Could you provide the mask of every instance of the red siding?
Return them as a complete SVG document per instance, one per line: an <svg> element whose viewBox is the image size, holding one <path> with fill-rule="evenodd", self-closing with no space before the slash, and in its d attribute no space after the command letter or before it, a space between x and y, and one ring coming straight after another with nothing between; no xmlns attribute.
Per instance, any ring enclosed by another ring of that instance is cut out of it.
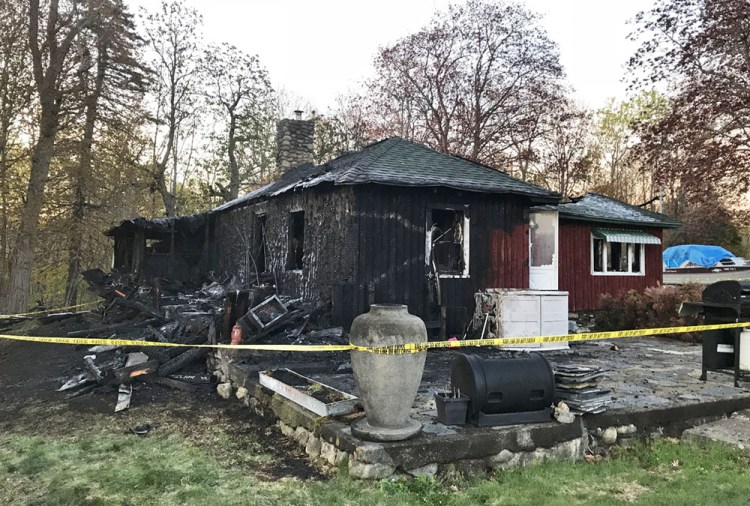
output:
<svg viewBox="0 0 750 506"><path fill-rule="evenodd" d="M501 229L493 229L489 231L490 237L490 249L492 261L490 265L489 275L482 280L486 288L528 288L529 284L528 251L528 224L517 223L509 233Z"/></svg>
<svg viewBox="0 0 750 506"><path fill-rule="evenodd" d="M632 289L641 291L648 287L662 284L662 245L645 245L645 276L595 276L591 274L591 231L593 224L561 221L559 233L559 289L569 291L569 307L571 311L599 309L600 305L600 298L602 294L618 295ZM651 234L662 238L662 229L645 229ZM640 230L636 227L618 226L613 228Z"/></svg>

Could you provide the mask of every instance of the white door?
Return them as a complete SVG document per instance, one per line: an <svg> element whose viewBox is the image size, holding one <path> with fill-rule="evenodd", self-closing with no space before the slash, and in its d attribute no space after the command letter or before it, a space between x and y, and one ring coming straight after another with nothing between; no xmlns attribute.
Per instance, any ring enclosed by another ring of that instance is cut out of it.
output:
<svg viewBox="0 0 750 506"><path fill-rule="evenodd" d="M535 211L530 214L529 253L529 288L535 290L558 290L558 211Z"/></svg>

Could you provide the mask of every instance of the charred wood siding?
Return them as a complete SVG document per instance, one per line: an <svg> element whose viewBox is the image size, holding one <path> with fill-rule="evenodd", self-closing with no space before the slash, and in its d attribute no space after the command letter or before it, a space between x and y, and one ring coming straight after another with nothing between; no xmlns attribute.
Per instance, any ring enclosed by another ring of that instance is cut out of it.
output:
<svg viewBox="0 0 750 506"><path fill-rule="evenodd" d="M220 277L234 275L243 282L254 281L256 276L253 261L247 253L256 248L259 231L259 216L265 216L266 272L272 275L279 292L295 297L330 301L333 286L352 277L354 272L356 237L352 227L353 193L352 188L339 188L317 189L285 194L268 200L220 213L214 217L211 265L215 275ZM290 213L304 211L304 241L302 269L288 269L290 225Z"/></svg>
<svg viewBox="0 0 750 506"><path fill-rule="evenodd" d="M591 258L591 236L592 224L561 220L559 234L559 290L569 291L569 307L570 311L599 309L601 295L606 293L618 295L632 289L641 291L648 287L662 284L662 262L660 245L645 245L645 276L629 275L616 275L598 276L592 275ZM647 229L649 233L662 238L662 229ZM619 226L615 228L643 230L643 228Z"/></svg>
<svg viewBox="0 0 750 506"><path fill-rule="evenodd" d="M156 232L135 226L122 226L114 236L114 253L113 268L123 273L133 274L142 281L150 282L155 277L166 276L180 281L197 280L206 272L201 261L203 250L205 228L201 228L195 231L187 230L178 227L174 233L174 251L172 251L172 235L168 232Z"/></svg>
<svg viewBox="0 0 750 506"><path fill-rule="evenodd" d="M354 314L366 313L371 303L399 303L409 305L409 311L428 321L438 320L439 314L434 285L428 278L431 271L426 262L426 234L428 215L433 207L452 206L464 209L470 221L469 234L469 277L440 278L443 301L448 307L448 331L454 333L462 332L473 312L475 291L485 288L528 288L528 225L525 211L530 206L526 199L512 196L480 194L442 189L409 188L366 185L355 188L358 210L355 222L359 254L355 283L351 288L355 295L352 301Z"/></svg>

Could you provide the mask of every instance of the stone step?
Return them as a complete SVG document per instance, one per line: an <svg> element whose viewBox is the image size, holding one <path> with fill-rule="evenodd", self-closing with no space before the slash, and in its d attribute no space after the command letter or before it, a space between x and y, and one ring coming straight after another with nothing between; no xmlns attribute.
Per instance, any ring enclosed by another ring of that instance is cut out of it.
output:
<svg viewBox="0 0 750 506"><path fill-rule="evenodd" d="M743 451L750 452L750 410L746 410L733 413L731 417L700 425L691 428L684 431L682 436L683 440L700 442L711 441L721 442Z"/></svg>

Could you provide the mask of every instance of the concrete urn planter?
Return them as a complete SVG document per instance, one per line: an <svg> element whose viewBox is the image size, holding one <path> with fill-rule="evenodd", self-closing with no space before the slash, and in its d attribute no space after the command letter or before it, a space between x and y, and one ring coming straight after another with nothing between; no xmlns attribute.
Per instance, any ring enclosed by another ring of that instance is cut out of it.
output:
<svg viewBox="0 0 750 506"><path fill-rule="evenodd" d="M352 424L352 434L363 439L375 441L395 441L407 439L420 433L422 425L409 417L421 380L426 357L426 351L408 354L389 355L360 351L351 351L351 362L355 380L364 406L366 417ZM395 304L375 304L370 307L370 312L357 317L351 326L350 340L353 345L375 347L425 342L428 336L422 319L408 313L407 306Z"/></svg>

